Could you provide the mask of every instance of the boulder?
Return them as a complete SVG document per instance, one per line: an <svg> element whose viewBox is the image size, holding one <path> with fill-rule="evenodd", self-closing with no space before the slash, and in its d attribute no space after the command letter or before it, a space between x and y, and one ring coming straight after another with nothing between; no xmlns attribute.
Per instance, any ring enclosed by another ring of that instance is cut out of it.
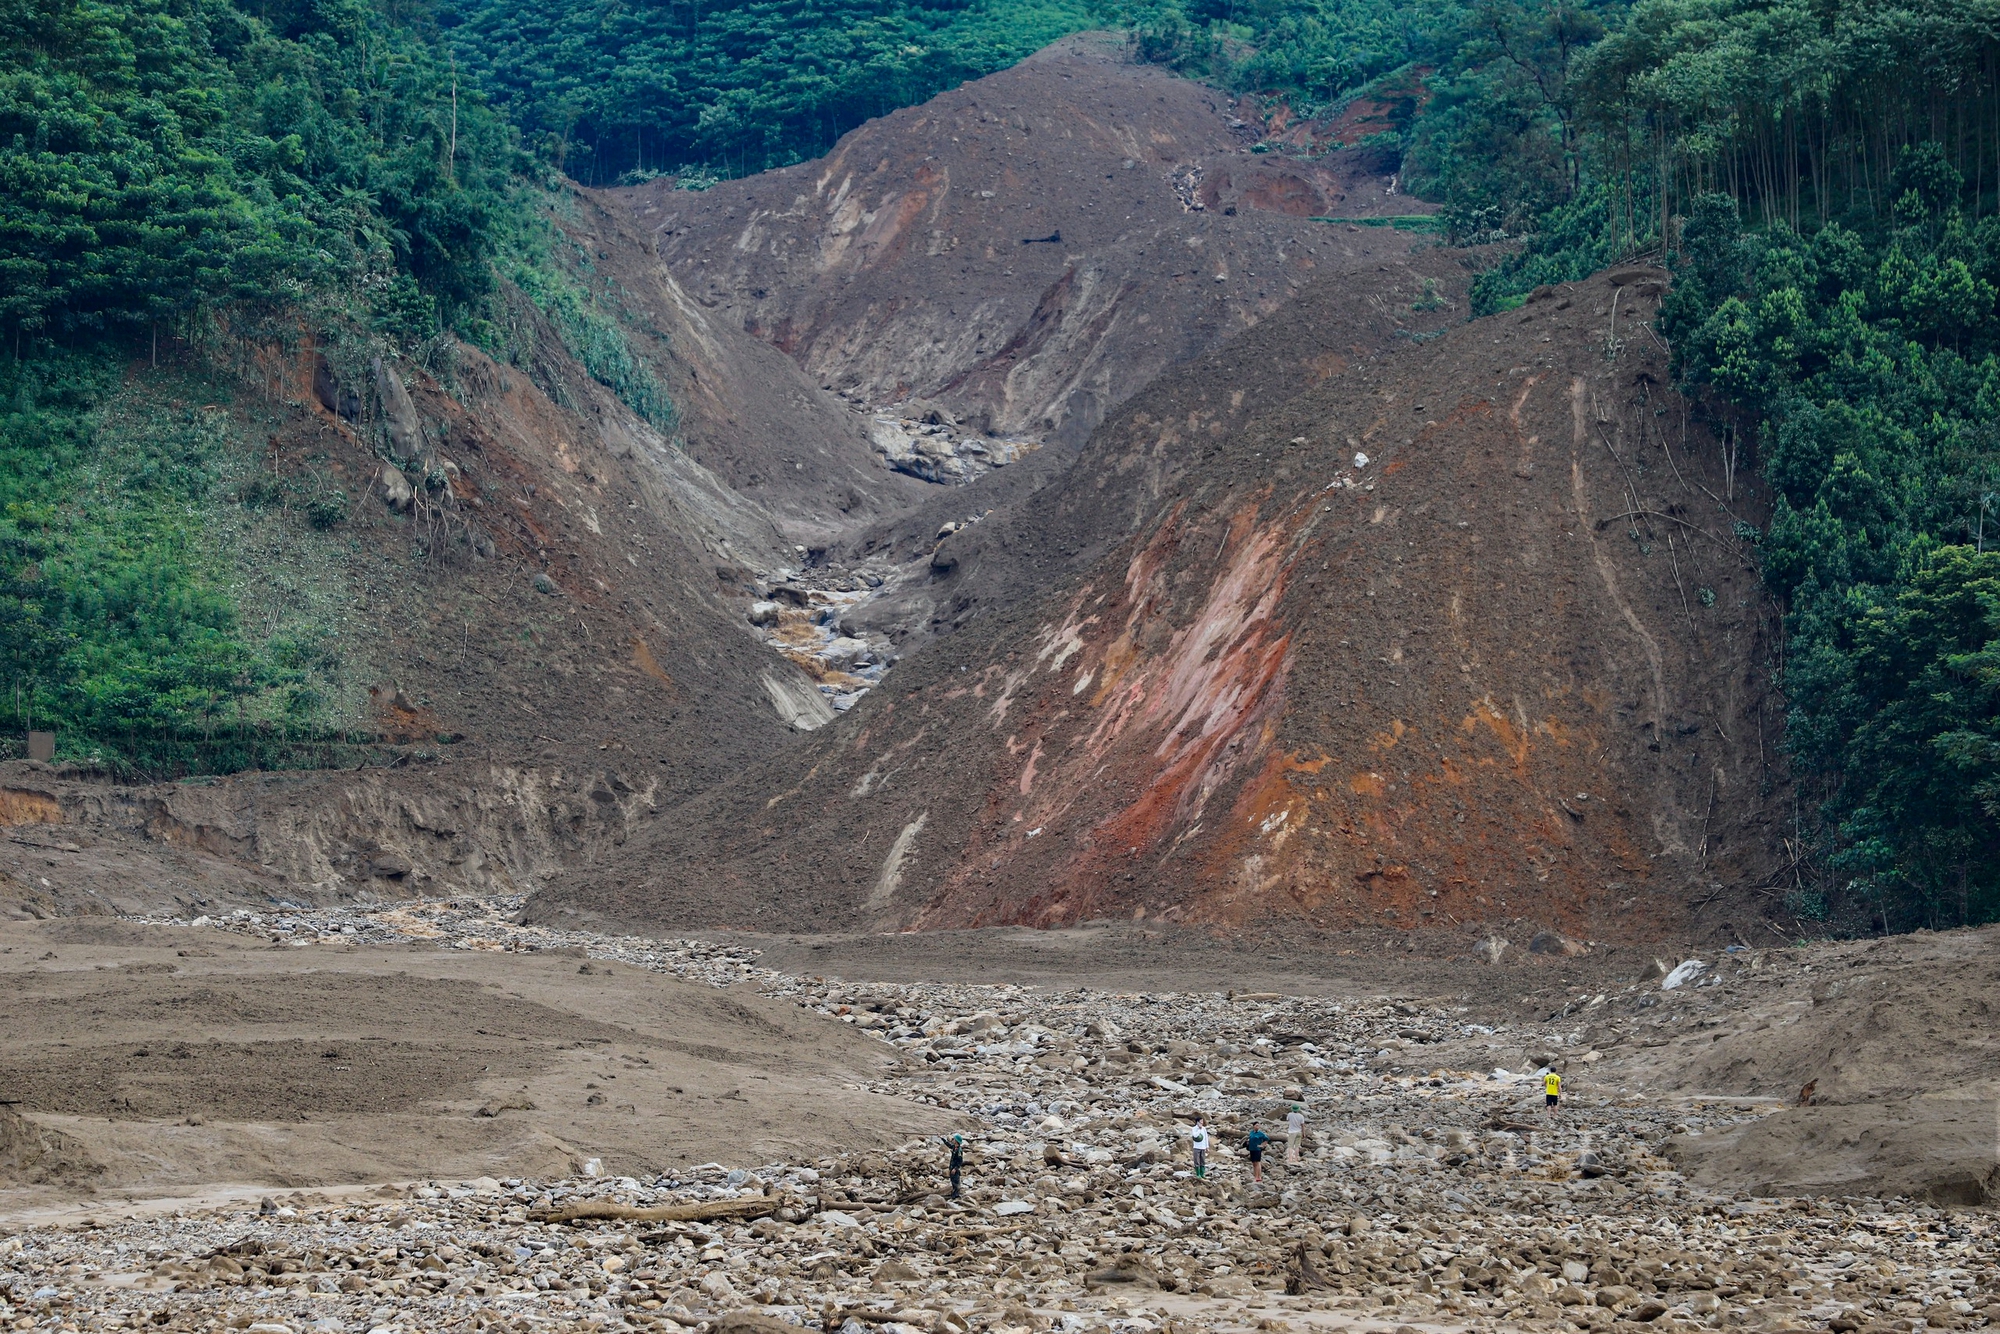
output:
<svg viewBox="0 0 2000 1334"><path fill-rule="evenodd" d="M71 1182L104 1170L79 1143L59 1131L44 1126L16 1112L13 1107L0 1104L0 1185L46 1184L57 1182Z"/></svg>
<svg viewBox="0 0 2000 1334"><path fill-rule="evenodd" d="M785 724L799 731L810 731L831 722L835 715L833 707L804 673L789 663L782 663L776 667L763 671L759 679L775 711Z"/></svg>
<svg viewBox="0 0 2000 1334"><path fill-rule="evenodd" d="M375 492L389 508L401 512L410 509L414 501L414 490L401 470L392 463L384 462L378 472L374 486Z"/></svg>
<svg viewBox="0 0 2000 1334"><path fill-rule="evenodd" d="M415 405L394 368L378 357L373 364L377 390L381 403L386 434L394 456L400 460L417 456L422 450L422 433Z"/></svg>
<svg viewBox="0 0 2000 1334"><path fill-rule="evenodd" d="M850 637L842 636L833 640L820 651L818 657L830 666L843 671L865 662L873 655L867 642Z"/></svg>
<svg viewBox="0 0 2000 1334"><path fill-rule="evenodd" d="M748 1309L739 1309L716 1318L711 1324L711 1334L799 1334L799 1327L788 1323L776 1317Z"/></svg>
<svg viewBox="0 0 2000 1334"><path fill-rule="evenodd" d="M351 390L340 385L325 357L317 357L315 361L313 379L315 396L327 411L349 421L358 419L361 409L361 398Z"/></svg>
<svg viewBox="0 0 2000 1334"><path fill-rule="evenodd" d="M1674 990L1696 980L1706 972L1708 966L1700 959L1687 959L1667 973L1661 983L1661 990Z"/></svg>

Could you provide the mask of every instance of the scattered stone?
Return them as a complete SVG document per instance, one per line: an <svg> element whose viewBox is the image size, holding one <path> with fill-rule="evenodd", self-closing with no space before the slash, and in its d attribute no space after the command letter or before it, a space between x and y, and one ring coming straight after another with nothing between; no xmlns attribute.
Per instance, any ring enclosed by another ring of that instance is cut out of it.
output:
<svg viewBox="0 0 2000 1334"><path fill-rule="evenodd" d="M1706 970L1706 965L1700 959L1688 959L1667 972L1661 983L1661 990L1666 991L1674 990L1700 977Z"/></svg>
<svg viewBox="0 0 2000 1334"><path fill-rule="evenodd" d="M414 500L414 490L400 468L389 462L384 462L378 470L374 489L379 498L392 510L406 511L412 507Z"/></svg>
<svg viewBox="0 0 2000 1334"><path fill-rule="evenodd" d="M1564 957L1573 957L1587 953L1589 948L1585 942L1568 937L1558 932L1544 930L1531 937L1528 949L1533 954Z"/></svg>
<svg viewBox="0 0 2000 1334"><path fill-rule="evenodd" d="M286 908L216 917L209 924L262 941L330 939L564 954L587 962L760 991L871 1034L898 1058L866 1091L921 1102L970 1126L963 1200L946 1198L945 1149L932 1137L798 1163L664 1164L642 1172L613 1154L566 1178L423 1183L342 1197L308 1192L122 1220L107 1210L92 1229L36 1224L0 1239L0 1297L15 1328L220 1328L579 1329L762 1334L1191 1334L1325 1330L1718 1331L1971 1329L1996 1322L2000 1241L1991 1212L1946 1213L1905 1200L1740 1200L1702 1194L1656 1151L1674 1136L1758 1123L1761 1111L1727 1102L1689 1105L1575 1086L1560 1117L1543 1112L1538 1080L1476 1063L1489 1046L1538 1055L1566 1051L1582 1010L1635 1020L1676 1004L1648 981L1603 1000L1582 994L1546 1024L1477 1025L1452 999L1328 998L844 980L777 973L747 945L613 936L519 924L521 898L399 901L393 908ZM1241 1147L1253 1118L1274 1129L1294 1101L1308 1113L1303 1163L1268 1154L1258 1188ZM1207 1180L1193 1179L1185 1132L1199 1113L1212 1134Z"/></svg>
<svg viewBox="0 0 2000 1334"><path fill-rule="evenodd" d="M1037 446L1034 442L1017 439L996 439L966 432L948 415L932 409L910 414L878 413L870 425L870 437L887 468L936 484L962 485L993 469L1008 466Z"/></svg>

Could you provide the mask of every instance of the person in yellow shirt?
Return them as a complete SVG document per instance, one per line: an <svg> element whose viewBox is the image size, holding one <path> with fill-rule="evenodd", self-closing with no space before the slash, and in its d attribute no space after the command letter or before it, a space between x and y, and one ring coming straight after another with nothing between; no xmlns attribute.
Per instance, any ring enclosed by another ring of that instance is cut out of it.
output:
<svg viewBox="0 0 2000 1334"><path fill-rule="evenodd" d="M1561 1076L1551 1068L1544 1072L1543 1078L1546 1108L1553 1111L1559 1108L1561 1096Z"/></svg>

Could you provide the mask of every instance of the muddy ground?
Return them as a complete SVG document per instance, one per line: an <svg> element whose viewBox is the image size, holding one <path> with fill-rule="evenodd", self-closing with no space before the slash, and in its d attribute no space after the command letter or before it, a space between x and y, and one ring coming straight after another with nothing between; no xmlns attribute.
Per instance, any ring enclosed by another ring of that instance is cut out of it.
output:
<svg viewBox="0 0 2000 1334"><path fill-rule="evenodd" d="M233 914L202 925L73 920L7 928L0 959L15 1005L0 1045L0 1297L17 1328L624 1329L784 1334L785 1329L1150 1334L1163 1330L1880 1331L1974 1328L2000 1319L1991 1203L2000 1192L1995 1139L1994 930L1710 955L1496 951L1480 965L1352 951L1196 946L1123 923L1058 932L659 941L520 926L517 900L458 900L382 909ZM1258 1182L1243 1137L1297 1105L1307 1118L1298 1161L1276 1148ZM946 1196L940 1133L969 1143L964 1199ZM1214 1136L1206 1179L1188 1171L1188 1133L1200 1115ZM1541 1106L1544 1070L1564 1077L1563 1110Z"/></svg>
<svg viewBox="0 0 2000 1334"><path fill-rule="evenodd" d="M482 948L440 950L427 943L280 943L202 927L140 925L93 918L0 926L0 983L8 989L10 1021L0 1039L0 1095L64 1141L59 1161L4 1182L8 1194L27 1202L61 1198L75 1188L95 1196L181 1194L240 1184L303 1185L442 1175L567 1175L595 1156L667 1162L861 1143L886 1143L923 1124L913 1108L858 1091L887 1059L874 1045L744 991L725 993L638 967L589 961L580 950L520 954Z"/></svg>

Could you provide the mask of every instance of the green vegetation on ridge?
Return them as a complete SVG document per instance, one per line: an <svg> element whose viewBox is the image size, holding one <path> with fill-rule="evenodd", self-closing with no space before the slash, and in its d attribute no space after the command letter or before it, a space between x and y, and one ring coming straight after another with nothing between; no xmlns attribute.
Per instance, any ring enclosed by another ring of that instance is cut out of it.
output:
<svg viewBox="0 0 2000 1334"><path fill-rule="evenodd" d="M9 45L0 56L0 682L15 725L56 729L62 754L121 772L156 775L326 761L357 740L336 611L341 576L322 533L344 518L351 500L328 477L263 474L255 405L235 407L237 348L264 347L285 356L311 335L355 384L374 354L439 353L449 330L539 371L532 322L514 316L531 303L586 368L665 430L674 410L554 231L547 188L505 124L436 44L363 0L0 0Z"/></svg>
<svg viewBox="0 0 2000 1334"><path fill-rule="evenodd" d="M74 353L0 367L0 493L8 498L0 527L0 660L9 666L10 706L21 724L62 729L71 753L116 769L183 771L323 760L331 736L323 724L338 672L337 617L317 612L307 600L281 607L260 635L246 634L232 586L247 578L230 537L242 528L284 521L260 512L286 500L232 444L228 410L202 399L214 389L204 378L165 373L143 388L122 383L116 362L98 353ZM256 577L267 584L279 573L265 568Z"/></svg>
<svg viewBox="0 0 2000 1334"><path fill-rule="evenodd" d="M1011 65L1046 44L1097 22L1096 8L1085 0L725 0L715 3L635 4L628 0L561 0L530 7L501 0L440 0L439 21L452 49L550 162L589 185L698 166L738 176L815 157L864 120L926 100L940 91Z"/></svg>
<svg viewBox="0 0 2000 1334"><path fill-rule="evenodd" d="M316 528L338 519L346 498L322 488L292 508L281 484L252 478L259 457L228 408L231 376L217 367L222 349L243 341L276 346L338 327L391 348L432 338L453 322L473 328L493 286L493 218L507 203L518 161L511 130L453 77L447 57L361 1L0 0L0 280L0 665L16 721L58 729L64 753L122 771L168 773L317 760L338 731L325 619L270 615L254 632L244 623L241 516L277 500L285 521Z"/></svg>

